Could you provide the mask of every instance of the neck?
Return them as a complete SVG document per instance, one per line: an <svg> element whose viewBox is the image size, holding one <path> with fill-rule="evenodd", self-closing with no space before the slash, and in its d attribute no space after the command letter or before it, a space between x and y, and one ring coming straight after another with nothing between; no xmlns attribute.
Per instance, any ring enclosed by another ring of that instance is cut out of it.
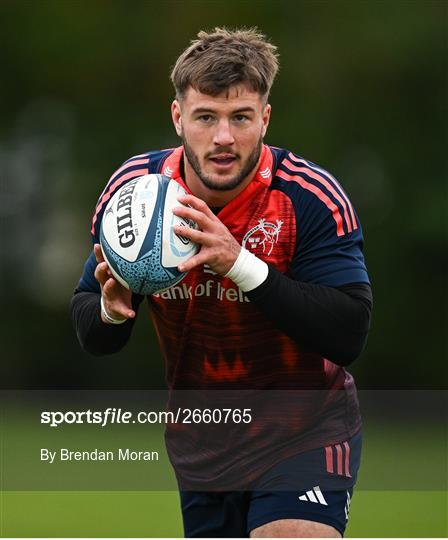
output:
<svg viewBox="0 0 448 540"><path fill-rule="evenodd" d="M261 156L254 168L249 174L237 187L232 190L227 191L223 191L211 189L204 185L191 166L185 154L184 155L185 177L185 182L193 194L207 203L208 206L215 207L222 207L240 194L248 185L253 179L260 164Z"/></svg>

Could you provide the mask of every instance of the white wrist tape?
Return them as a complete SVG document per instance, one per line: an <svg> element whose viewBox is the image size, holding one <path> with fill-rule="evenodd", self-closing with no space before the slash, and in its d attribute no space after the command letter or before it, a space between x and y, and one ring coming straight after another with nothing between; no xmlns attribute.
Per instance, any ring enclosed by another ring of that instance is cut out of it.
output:
<svg viewBox="0 0 448 540"><path fill-rule="evenodd" d="M123 324L128 319L115 319L108 314L105 308L104 303L103 297L101 296L100 304L101 306L101 312L104 318L108 323L117 325L119 324Z"/></svg>
<svg viewBox="0 0 448 540"><path fill-rule="evenodd" d="M242 248L237 259L232 267L224 277L228 277L244 292L248 292L254 289L260 285L266 280L268 273L268 266L266 263L244 248Z"/></svg>

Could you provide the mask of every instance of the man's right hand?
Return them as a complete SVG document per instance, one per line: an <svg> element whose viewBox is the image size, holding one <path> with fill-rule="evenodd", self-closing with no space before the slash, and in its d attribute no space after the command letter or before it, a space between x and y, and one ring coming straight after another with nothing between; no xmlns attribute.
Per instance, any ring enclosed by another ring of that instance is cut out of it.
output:
<svg viewBox="0 0 448 540"><path fill-rule="evenodd" d="M135 318L136 314L132 307L132 292L119 283L113 276L108 265L105 261L99 244L94 244L94 253L98 264L95 271L95 277L100 285L104 308L109 316L117 321L124 320L131 318ZM104 323L110 323L101 312L101 318Z"/></svg>

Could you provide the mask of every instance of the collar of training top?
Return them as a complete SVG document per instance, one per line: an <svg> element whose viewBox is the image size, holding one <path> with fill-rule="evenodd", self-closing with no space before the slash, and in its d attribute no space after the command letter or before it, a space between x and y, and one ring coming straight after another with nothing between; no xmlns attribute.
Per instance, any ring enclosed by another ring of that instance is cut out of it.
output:
<svg viewBox="0 0 448 540"><path fill-rule="evenodd" d="M163 165L162 170L163 175L176 180L190 193L181 174L181 161L184 150L183 146L179 146L167 157ZM269 186L273 176L273 172L272 170L274 161L271 149L267 145L263 144L259 166L255 175L253 181L257 181Z"/></svg>

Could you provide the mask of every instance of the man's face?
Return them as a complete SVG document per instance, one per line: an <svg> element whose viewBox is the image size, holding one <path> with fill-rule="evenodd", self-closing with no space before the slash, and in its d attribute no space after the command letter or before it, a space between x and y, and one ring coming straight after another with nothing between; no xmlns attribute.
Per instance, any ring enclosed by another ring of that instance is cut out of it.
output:
<svg viewBox="0 0 448 540"><path fill-rule="evenodd" d="M261 96L244 85L235 85L226 92L215 97L203 94L190 87L181 102L174 101L172 107L172 117L178 135L182 138L187 159L197 177L209 190L230 191L239 186L250 174L257 164L261 153L262 143L269 121L270 105L264 105Z"/></svg>

